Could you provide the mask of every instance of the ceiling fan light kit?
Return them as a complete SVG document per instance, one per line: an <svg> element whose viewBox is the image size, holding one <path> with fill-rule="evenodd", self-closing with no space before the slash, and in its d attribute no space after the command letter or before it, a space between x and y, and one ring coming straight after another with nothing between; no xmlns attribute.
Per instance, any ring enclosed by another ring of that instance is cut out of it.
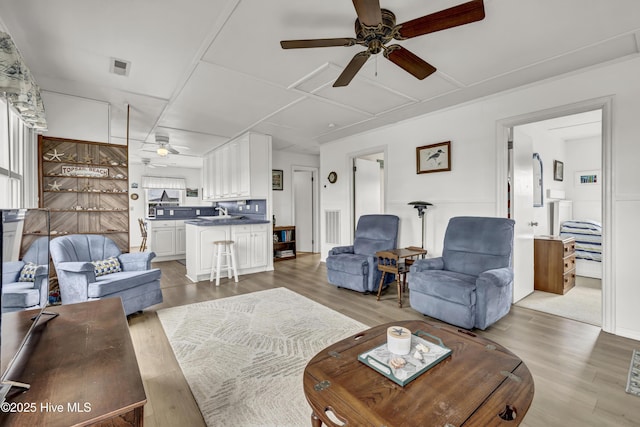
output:
<svg viewBox="0 0 640 427"><path fill-rule="evenodd" d="M157 134L155 136L155 144L159 146L156 148L156 152L159 156L163 157L167 157L169 153L174 154L180 154L180 152L171 146L169 142L169 135Z"/></svg>
<svg viewBox="0 0 640 427"><path fill-rule="evenodd" d="M436 68L408 50L397 44L386 46L392 40L403 40L438 31L482 20L485 16L483 0L474 0L397 25L395 15L389 10L380 8L379 0L352 0L358 17L355 22L355 30L356 38L339 38L300 40L286 40L280 42L283 49L289 49L361 45L366 47L366 51L360 52L355 55L334 83L334 87L347 86L366 62L370 56L383 52L383 56L418 79L422 80L435 72Z"/></svg>

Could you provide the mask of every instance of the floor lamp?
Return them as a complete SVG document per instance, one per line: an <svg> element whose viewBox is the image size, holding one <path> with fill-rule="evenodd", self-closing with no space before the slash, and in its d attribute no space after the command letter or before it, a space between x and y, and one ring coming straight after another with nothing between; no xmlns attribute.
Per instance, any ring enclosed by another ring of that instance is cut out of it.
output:
<svg viewBox="0 0 640 427"><path fill-rule="evenodd" d="M428 202L420 201L414 201L407 204L412 205L418 210L418 215L421 219L422 231L421 235L422 241L421 248L424 249L425 235L425 212L428 206L433 206L433 204Z"/></svg>

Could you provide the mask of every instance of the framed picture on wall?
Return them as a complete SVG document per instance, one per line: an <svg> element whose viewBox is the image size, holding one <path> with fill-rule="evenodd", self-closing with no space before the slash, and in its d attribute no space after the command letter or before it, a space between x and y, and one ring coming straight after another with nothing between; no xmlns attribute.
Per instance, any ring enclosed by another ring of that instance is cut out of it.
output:
<svg viewBox="0 0 640 427"><path fill-rule="evenodd" d="M450 141L449 141L423 146L416 148L417 174L430 173L434 172L447 171L451 171L451 156Z"/></svg>
<svg viewBox="0 0 640 427"><path fill-rule="evenodd" d="M588 170L586 171L579 171L575 173L576 185L596 185L600 184L600 170Z"/></svg>
<svg viewBox="0 0 640 427"><path fill-rule="evenodd" d="M555 182L556 181L563 181L563 162L561 161L554 160L553 168L554 172L553 174Z"/></svg>
<svg viewBox="0 0 640 427"><path fill-rule="evenodd" d="M272 170L272 190L277 190L282 191L283 189L283 170Z"/></svg>

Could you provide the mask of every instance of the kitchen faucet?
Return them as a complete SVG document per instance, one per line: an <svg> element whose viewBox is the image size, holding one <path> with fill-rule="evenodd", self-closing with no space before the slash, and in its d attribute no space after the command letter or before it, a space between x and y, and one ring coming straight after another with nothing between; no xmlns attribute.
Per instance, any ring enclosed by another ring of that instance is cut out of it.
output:
<svg viewBox="0 0 640 427"><path fill-rule="evenodd" d="M215 210L219 211L221 216L228 216L228 210L223 207L216 207Z"/></svg>

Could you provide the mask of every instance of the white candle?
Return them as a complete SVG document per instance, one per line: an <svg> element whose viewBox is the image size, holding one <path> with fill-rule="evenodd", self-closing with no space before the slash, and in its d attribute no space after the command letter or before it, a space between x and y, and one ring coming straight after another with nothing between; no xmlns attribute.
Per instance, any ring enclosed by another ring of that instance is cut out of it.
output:
<svg viewBox="0 0 640 427"><path fill-rule="evenodd" d="M387 340L388 350L394 354L403 355L409 354L411 347L411 333L409 329L399 326L392 326L387 329Z"/></svg>

